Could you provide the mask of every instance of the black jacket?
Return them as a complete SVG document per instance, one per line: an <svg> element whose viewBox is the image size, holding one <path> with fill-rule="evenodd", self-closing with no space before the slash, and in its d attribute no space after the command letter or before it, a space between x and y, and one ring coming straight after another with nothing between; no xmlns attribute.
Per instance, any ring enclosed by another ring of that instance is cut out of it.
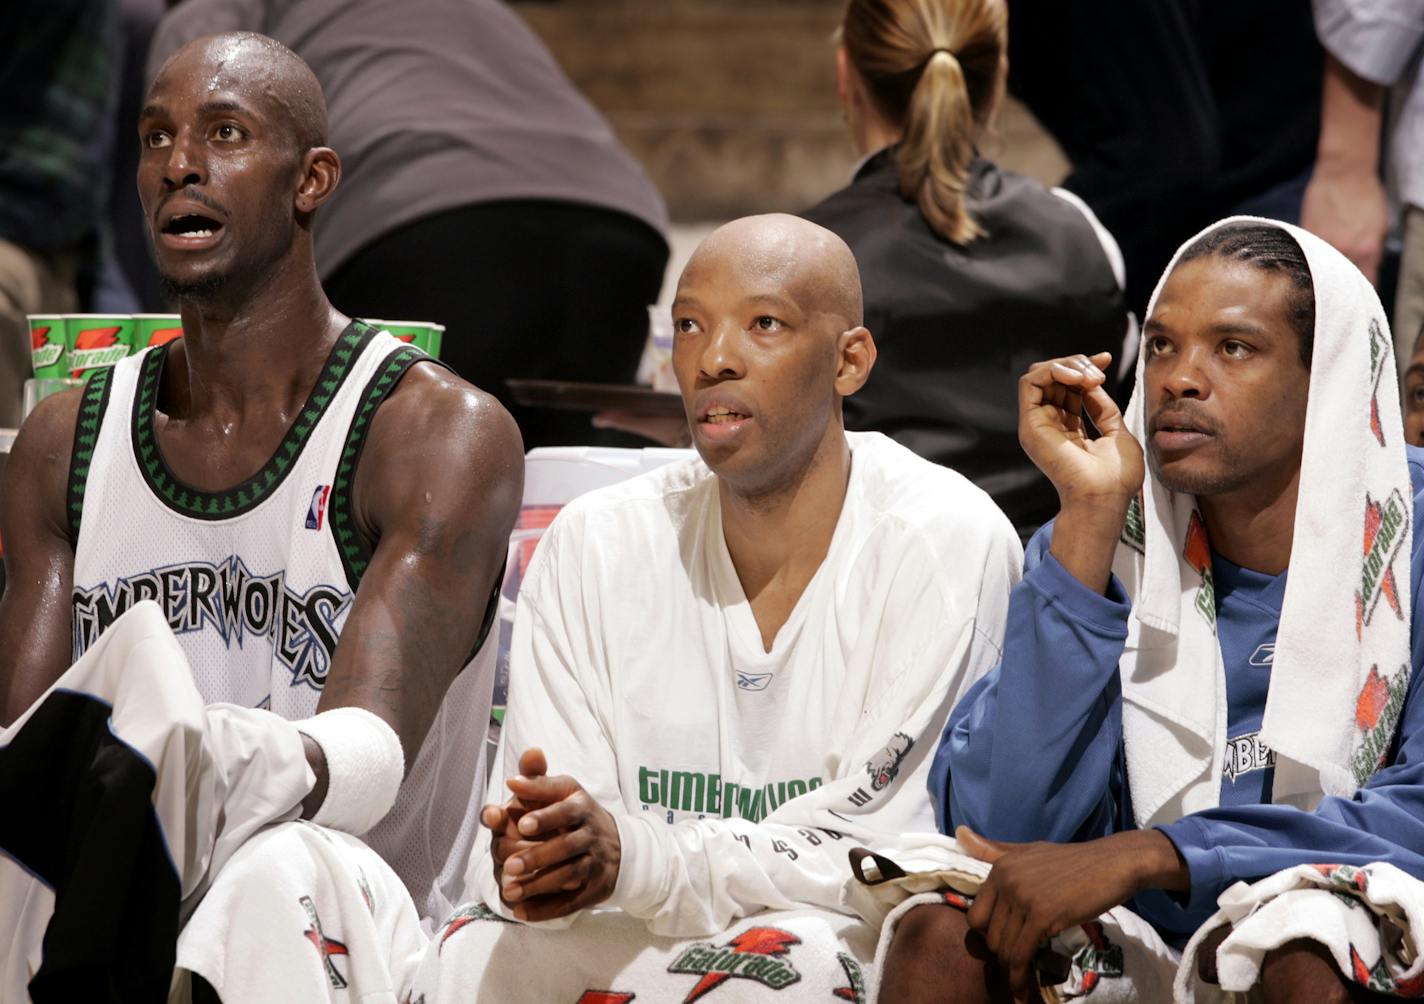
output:
<svg viewBox="0 0 1424 1004"><path fill-rule="evenodd" d="M845 402L848 428L882 431L927 459L952 467L988 491L1025 537L1057 512L1057 494L1022 452L1017 439L1017 380L1033 362L1077 352L1121 351L1127 323L1123 298L1100 240L1081 211L1036 183L977 158L972 164L967 207L988 235L959 248L935 234L915 205L900 196L893 147L867 160L849 185L802 215L842 236L858 260L865 296L865 323L876 340L880 355L866 387Z"/></svg>

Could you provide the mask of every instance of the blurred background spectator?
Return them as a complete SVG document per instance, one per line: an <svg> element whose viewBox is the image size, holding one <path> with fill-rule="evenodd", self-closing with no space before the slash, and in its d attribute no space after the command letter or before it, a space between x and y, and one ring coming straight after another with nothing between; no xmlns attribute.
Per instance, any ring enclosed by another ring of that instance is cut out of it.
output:
<svg viewBox="0 0 1424 1004"><path fill-rule="evenodd" d="M254 30L278 39L306 59L324 87L330 114L330 143L343 157L343 183L316 219L317 264L334 305L352 316L433 321L447 325L442 355L461 375L498 396L517 418L527 447L588 441L588 416L517 406L503 382L508 376L632 382L648 330L647 306L656 300L667 258L663 200L590 103L573 87L535 34L505 4L490 0L184 0L162 20L148 57L150 80L167 57L192 38L219 31Z"/></svg>
<svg viewBox="0 0 1424 1004"><path fill-rule="evenodd" d="M1383 111L1390 104L1388 165L1394 205L1402 207L1402 250L1393 320L1397 360L1403 370L1424 327L1424 72L1424 4L1416 0L1314 0L1314 12L1320 37L1329 52L1318 165L1311 190L1328 185L1314 207L1308 199L1306 225L1336 245L1373 278L1393 216L1379 177Z"/></svg>
<svg viewBox="0 0 1424 1004"><path fill-rule="evenodd" d="M161 312L167 310L152 255L147 226L136 191L136 174L141 149L136 136L136 125L146 92L145 63L154 31L167 8L166 0L119 0L120 28L113 121L114 145L110 162L109 194L106 224L111 238L113 286L126 290L134 305L125 309L115 305L109 309L136 312Z"/></svg>
<svg viewBox="0 0 1424 1004"><path fill-rule="evenodd" d="M31 374L31 341L25 313L77 312L92 291L100 255L101 225L112 146L111 118L118 37L118 12L112 0L11 0L0 6L0 39L5 51L0 61L0 426L19 425L22 384Z"/></svg>
<svg viewBox="0 0 1424 1004"><path fill-rule="evenodd" d="M1100 0L1064 4L1061 0L1011 0L1010 5L1010 85L1058 141L1074 167L1063 185L1083 198L1120 243L1125 258L1128 306L1141 318L1155 283L1178 245L1208 223L1231 213L1251 213L1296 223L1315 157L1320 117L1322 58L1308 5L1300 0Z"/></svg>
<svg viewBox="0 0 1424 1004"><path fill-rule="evenodd" d="M861 267L868 325L880 354L869 383L845 404L848 428L881 430L928 459L953 467L987 490L1026 538L1057 511L1057 494L1017 446L1017 379L1035 361L1076 352L1110 350L1120 362L1129 328L1121 290L1121 263L1116 245L1082 202L999 167L978 154L977 146L1005 90L1007 10L1001 0L849 0L836 53L840 99L854 146L863 158L850 184L804 214L847 240Z"/></svg>

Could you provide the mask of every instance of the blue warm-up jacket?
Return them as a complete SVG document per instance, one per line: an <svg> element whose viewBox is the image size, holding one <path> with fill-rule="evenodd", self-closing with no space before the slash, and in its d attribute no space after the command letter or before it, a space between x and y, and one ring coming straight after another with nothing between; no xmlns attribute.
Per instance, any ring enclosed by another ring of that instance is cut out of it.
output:
<svg viewBox="0 0 1424 1004"><path fill-rule="evenodd" d="M942 832L964 823L987 837L1011 841L1084 841L1135 827L1123 756L1122 697L1118 663L1127 635L1131 605L1116 576L1103 596L1076 581L1050 554L1051 523L1031 540L1025 559L1026 573L1012 594L1001 663L967 693L950 715L928 782ZM1409 467L1414 495L1414 531L1411 560L1412 672L1399 725L1384 765L1353 798L1326 797L1313 812L1269 803L1270 770L1260 748L1244 738L1236 749L1245 776L1224 776L1222 805L1159 827L1175 844L1190 870L1190 895L1145 892L1129 904L1171 943L1180 944L1214 912L1217 896L1237 880L1252 881L1301 863L1362 864L1385 860L1424 880L1424 647L1421 617L1424 595L1424 450L1409 448ZM1218 588L1219 631L1228 677L1229 735L1259 725L1284 580L1229 567L1216 558L1217 584L1240 583L1238 593Z"/></svg>

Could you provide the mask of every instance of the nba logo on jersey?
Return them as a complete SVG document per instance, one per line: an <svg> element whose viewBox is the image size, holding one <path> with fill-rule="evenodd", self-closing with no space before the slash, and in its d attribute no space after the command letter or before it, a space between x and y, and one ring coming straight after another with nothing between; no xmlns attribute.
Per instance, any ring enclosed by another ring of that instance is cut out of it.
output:
<svg viewBox="0 0 1424 1004"><path fill-rule="evenodd" d="M320 485L314 491L305 522L305 528L318 531L322 529L325 510L330 489L330 485Z"/></svg>

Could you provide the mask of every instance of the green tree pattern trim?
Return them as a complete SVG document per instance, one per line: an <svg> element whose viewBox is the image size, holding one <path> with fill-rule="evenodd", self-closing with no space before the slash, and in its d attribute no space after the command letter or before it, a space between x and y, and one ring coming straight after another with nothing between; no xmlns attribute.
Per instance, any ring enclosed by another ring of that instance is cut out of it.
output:
<svg viewBox="0 0 1424 1004"><path fill-rule="evenodd" d="M406 345L391 352L364 389L352 421L334 478L329 506L329 524L342 561L350 588L355 592L373 554L356 528L352 500L355 472L371 422L378 408L412 365L422 361L434 361L423 351L413 346Z"/></svg>
<svg viewBox="0 0 1424 1004"><path fill-rule="evenodd" d="M154 495L176 512L195 518L213 520L236 517L259 505L281 485L301 454L315 426L343 384L352 367L376 331L362 322L354 321L341 333L299 414L270 459L252 477L228 490L205 491L181 483L169 468L158 445L153 422L168 345L149 353L144 360L133 405L133 438L135 459Z"/></svg>
<svg viewBox="0 0 1424 1004"><path fill-rule="evenodd" d="M76 422L69 472L67 496L67 517L73 540L77 544L88 477L111 387L112 368L106 367L92 372L83 390Z"/></svg>

